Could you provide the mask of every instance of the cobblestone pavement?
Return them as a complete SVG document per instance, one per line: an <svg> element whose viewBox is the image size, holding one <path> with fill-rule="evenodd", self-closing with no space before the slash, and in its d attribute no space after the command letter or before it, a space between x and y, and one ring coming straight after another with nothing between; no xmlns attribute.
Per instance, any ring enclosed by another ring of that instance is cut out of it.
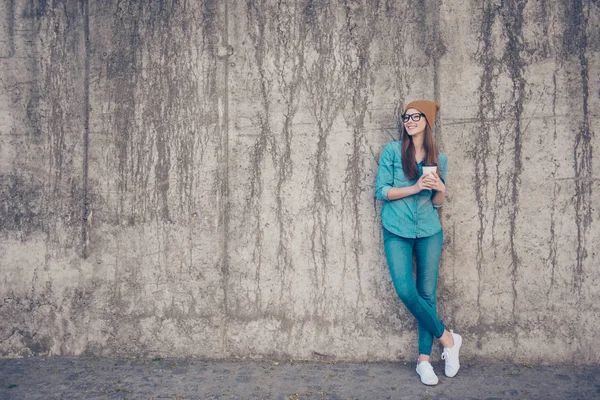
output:
<svg viewBox="0 0 600 400"><path fill-rule="evenodd" d="M125 359L82 357L49 357L51 358L0 359L0 399L318 399L562 399L600 399L600 366L529 366L509 364L465 364L455 378L450 379L443 376L443 364L434 362L434 367L440 378L439 386L428 387L421 384L412 364L388 363L351 363L277 362L241 360L219 361L192 359Z"/></svg>

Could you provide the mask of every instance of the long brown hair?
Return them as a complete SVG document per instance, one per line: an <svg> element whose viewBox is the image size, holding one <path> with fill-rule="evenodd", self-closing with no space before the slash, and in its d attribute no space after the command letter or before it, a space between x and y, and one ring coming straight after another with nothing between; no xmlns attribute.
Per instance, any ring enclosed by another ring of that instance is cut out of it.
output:
<svg viewBox="0 0 600 400"><path fill-rule="evenodd" d="M407 178L412 180L418 178L419 173L415 157L415 150L411 136L407 132L403 124L401 124L402 128L402 136L401 140L402 144L402 165L404 174ZM437 147L434 140L429 122L427 122L424 132L424 141L423 145L426 153L424 160L425 163L433 163L438 164L438 154ZM441 179L439 164L437 170L437 174Z"/></svg>

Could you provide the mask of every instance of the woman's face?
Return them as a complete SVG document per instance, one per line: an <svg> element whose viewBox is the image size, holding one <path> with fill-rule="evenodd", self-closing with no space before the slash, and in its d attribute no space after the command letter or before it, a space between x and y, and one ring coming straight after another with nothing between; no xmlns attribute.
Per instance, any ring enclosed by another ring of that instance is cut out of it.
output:
<svg viewBox="0 0 600 400"><path fill-rule="evenodd" d="M410 108L405 111L405 116L410 115L411 117L405 122L403 121L404 126L409 136L413 137L422 134L425 130L427 124L426 119L424 115L420 115L422 113L414 108ZM415 122L412 118L419 118L419 114L421 119Z"/></svg>

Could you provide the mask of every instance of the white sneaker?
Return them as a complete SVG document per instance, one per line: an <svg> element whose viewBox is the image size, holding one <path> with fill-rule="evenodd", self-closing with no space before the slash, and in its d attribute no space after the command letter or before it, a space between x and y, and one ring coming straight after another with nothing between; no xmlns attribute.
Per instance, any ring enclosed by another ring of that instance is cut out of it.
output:
<svg viewBox="0 0 600 400"><path fill-rule="evenodd" d="M460 366L459 357L459 353L462 343L462 337L451 330L451 333L453 337L454 343L453 347L444 349L440 359L445 360L445 375L448 377L454 377L459 370Z"/></svg>
<svg viewBox="0 0 600 400"><path fill-rule="evenodd" d="M428 385L438 385L438 378L433 369L432 365L428 361L424 361L417 364L416 371L419 375L423 384Z"/></svg>

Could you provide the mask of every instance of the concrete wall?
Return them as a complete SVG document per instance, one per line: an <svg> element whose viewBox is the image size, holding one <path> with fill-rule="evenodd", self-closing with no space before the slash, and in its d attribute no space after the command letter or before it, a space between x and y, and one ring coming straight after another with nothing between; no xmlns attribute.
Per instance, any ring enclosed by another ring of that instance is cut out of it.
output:
<svg viewBox="0 0 600 400"><path fill-rule="evenodd" d="M378 202L373 199L378 156L386 142L397 139L397 115L407 100L426 97L443 105L434 135L449 158L449 198L442 210L445 243L438 294L442 319L465 336L464 356L532 363L600 363L596 337L600 327L599 219L599 162L593 162L600 122L600 8L596 0L404 1L170 1L8 0L0 3L0 356L91 354L129 356L265 357L334 360L412 360L416 355L416 324L394 294L383 255Z"/></svg>

